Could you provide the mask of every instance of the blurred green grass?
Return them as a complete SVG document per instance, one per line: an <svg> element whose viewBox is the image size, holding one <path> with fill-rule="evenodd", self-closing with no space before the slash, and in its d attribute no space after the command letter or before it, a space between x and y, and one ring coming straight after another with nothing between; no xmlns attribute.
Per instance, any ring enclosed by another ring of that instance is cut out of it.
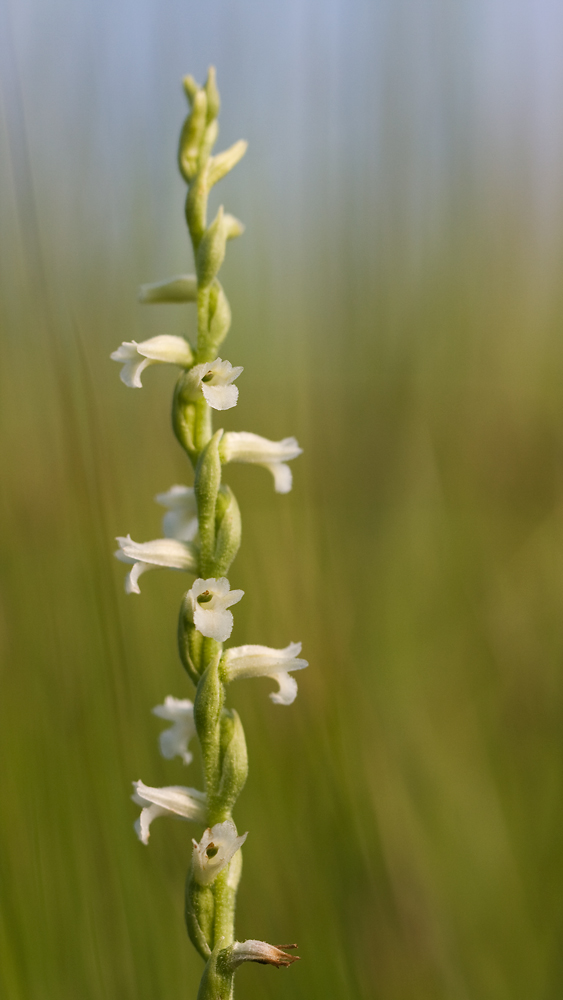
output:
<svg viewBox="0 0 563 1000"><path fill-rule="evenodd" d="M525 188L470 192L461 184L428 257L414 268L397 179L397 206L379 226L377 254L352 191L350 211L310 216L281 279L270 269L275 238L259 220L230 255L223 278L235 315L227 357L245 366L238 408L223 415L225 426L277 438L294 432L305 448L290 496L276 497L265 470L239 467L225 471L243 509L243 545L230 578L247 593L237 610L233 642L278 645L301 638L311 668L299 676L299 697L288 711L268 702L268 681L235 685L229 695L245 721L250 757L250 779L236 810L238 828L249 831L238 918L239 936L299 942L303 961L286 974L254 966L239 973L238 993L249 998L347 997L362 1000L559 1000L562 988L562 731L563 561L561 300L555 282L541 284L542 265L556 276L562 263L558 246L532 260ZM49 255L51 235L28 199L18 176L6 177L0 396L3 467L0 613L2 809L0 836L2 994L15 1000L195 997L201 969L182 928L182 892L193 830L170 821L155 824L148 849L136 842L130 780L154 784L197 783L195 771L157 757L158 723L149 712L167 694L191 694L175 652L176 615L185 580L164 572L145 577L140 598L123 594L123 567L112 560L113 536L129 532L140 541L159 534L159 512L152 495L190 476L168 426L173 373L151 368L141 394L124 389L108 354L121 340L190 328L187 310L134 311L135 283L165 275L150 248L145 217L132 218L130 230L108 239L108 260L86 241L74 281Z"/></svg>

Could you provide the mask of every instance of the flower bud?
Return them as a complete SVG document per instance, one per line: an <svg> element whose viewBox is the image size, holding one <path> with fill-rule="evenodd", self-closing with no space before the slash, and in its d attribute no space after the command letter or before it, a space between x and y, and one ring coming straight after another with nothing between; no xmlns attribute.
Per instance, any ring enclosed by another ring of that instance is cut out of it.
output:
<svg viewBox="0 0 563 1000"><path fill-rule="evenodd" d="M197 171L200 150L207 118L207 97L204 90L198 88L191 98L191 111L185 121L180 138L178 157L179 168L185 180L189 183L193 178ZM190 96L186 83L184 83L186 90Z"/></svg>
<svg viewBox="0 0 563 1000"><path fill-rule="evenodd" d="M234 216L227 213L224 217L224 223L227 235L227 240L235 238L243 234L245 228L243 223Z"/></svg>
<svg viewBox="0 0 563 1000"><path fill-rule="evenodd" d="M246 140L239 140L226 150L214 156L209 163L209 186L210 188L230 172L242 158L247 150L248 144Z"/></svg>
<svg viewBox="0 0 563 1000"><path fill-rule="evenodd" d="M220 97L216 82L216 71L214 66L210 66L208 70L208 75L205 85L205 89L207 97L207 121L210 122L218 117L220 106Z"/></svg>
<svg viewBox="0 0 563 1000"><path fill-rule="evenodd" d="M192 75L188 75L183 78L182 83L191 108L193 105L194 99L199 89L197 84L195 80Z"/></svg>
<svg viewBox="0 0 563 1000"><path fill-rule="evenodd" d="M140 285L138 298L141 303L172 303L195 302L197 298L197 280L195 275L180 275L173 278L154 283Z"/></svg>
<svg viewBox="0 0 563 1000"><path fill-rule="evenodd" d="M223 205L219 207L216 217L204 233L198 248L196 259L196 264L199 286L206 287L211 283L217 274L223 262L225 254L227 237L227 228L225 224Z"/></svg>

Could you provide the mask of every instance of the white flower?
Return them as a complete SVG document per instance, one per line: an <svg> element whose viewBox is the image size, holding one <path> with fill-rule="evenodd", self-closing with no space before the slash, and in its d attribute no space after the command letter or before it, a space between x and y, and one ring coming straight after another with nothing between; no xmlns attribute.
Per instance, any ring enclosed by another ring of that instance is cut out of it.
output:
<svg viewBox="0 0 563 1000"><path fill-rule="evenodd" d="M248 961L253 961L262 964L271 964L277 967L286 967L299 960L299 956L291 955L279 948L262 941L249 939L244 942L234 942L230 958L230 964L233 969L242 963ZM292 944L283 946L289 949L298 947Z"/></svg>
<svg viewBox="0 0 563 1000"><path fill-rule="evenodd" d="M248 834L237 836L236 826L232 820L228 820L215 825L205 831L199 843L193 840L193 871L196 881L201 885L209 885L229 862L245 841Z"/></svg>
<svg viewBox="0 0 563 1000"><path fill-rule="evenodd" d="M195 574L197 573L197 558L192 545L173 539L166 538L153 540L145 543L135 543L129 535L125 537L116 537L120 547L114 554L120 561L134 565L125 580L125 589L127 593L140 593L138 581L141 574L151 569L160 567L186 571Z"/></svg>
<svg viewBox="0 0 563 1000"><path fill-rule="evenodd" d="M163 705L155 706L151 711L158 717L174 723L171 727L163 731L159 737L159 743L162 756L167 759L172 759L176 756L180 756L186 765L192 761L193 755L187 749L189 743L196 731L193 708L193 703L188 699L181 700L171 696L167 696Z"/></svg>
<svg viewBox="0 0 563 1000"><path fill-rule="evenodd" d="M297 684L294 678L289 676L288 672L303 669L308 666L308 661L297 658L301 650L301 643L290 643L285 649L276 649L260 645L245 645L228 649L223 655L221 663L221 672L225 683L238 679L263 676L276 680L279 686L279 691L270 693L271 700L277 704L289 705L294 701L297 694Z"/></svg>
<svg viewBox="0 0 563 1000"><path fill-rule="evenodd" d="M206 797L204 793L194 789L181 786L170 786L162 788L147 787L142 781L132 782L136 792L132 795L132 800L143 807L140 816L134 825L139 838L145 845L149 841L149 828L152 820L161 815L176 815L185 819L204 823L206 818Z"/></svg>
<svg viewBox="0 0 563 1000"><path fill-rule="evenodd" d="M243 371L243 367L234 367L227 361L223 361L218 357L213 361L196 365L190 369L185 381L186 390L193 399L199 399L201 392L212 409L223 410L236 406L239 392L237 387L231 384Z"/></svg>
<svg viewBox="0 0 563 1000"><path fill-rule="evenodd" d="M169 335L160 335L139 343L134 341L122 343L119 348L110 355L111 359L120 362L123 366L120 375L121 380L129 387L142 387L141 374L147 366L157 363L165 363L174 364L184 368L189 367L193 360L193 353L187 341L181 337Z"/></svg>
<svg viewBox="0 0 563 1000"><path fill-rule="evenodd" d="M198 530L197 507L194 489L183 485L173 485L168 491L155 496L155 502L169 509L163 518L163 532L166 538L171 538L186 542L193 542Z"/></svg>
<svg viewBox="0 0 563 1000"><path fill-rule="evenodd" d="M301 454L302 450L293 436L277 442L272 441L250 432L228 432L223 435L220 447L220 451L223 461L228 462L232 461L259 464L268 469L273 475L275 491L279 493L286 493L290 491L292 486L292 474L290 468L285 463Z"/></svg>
<svg viewBox="0 0 563 1000"><path fill-rule="evenodd" d="M232 605L240 601L244 594L242 590L230 590L230 585L228 579L223 577L219 579L211 578L204 580L200 578L195 581L187 596L190 603L193 623L202 635L215 639L219 642L223 642L230 636L233 626L233 614L227 609Z"/></svg>

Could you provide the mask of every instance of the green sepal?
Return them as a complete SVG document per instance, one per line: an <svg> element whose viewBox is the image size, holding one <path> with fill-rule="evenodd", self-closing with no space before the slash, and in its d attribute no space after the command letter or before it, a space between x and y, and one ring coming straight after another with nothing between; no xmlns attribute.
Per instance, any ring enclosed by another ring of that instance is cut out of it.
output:
<svg viewBox="0 0 563 1000"><path fill-rule="evenodd" d="M183 598L180 610L178 624L178 645L181 662L196 687L200 678L203 637L195 627L191 619L191 606L187 593Z"/></svg>
<svg viewBox="0 0 563 1000"><path fill-rule="evenodd" d="M216 510L216 540L214 560L214 567L215 577L226 576L240 546L242 528L240 510L236 499L229 486L221 486L217 499Z"/></svg>
<svg viewBox="0 0 563 1000"><path fill-rule="evenodd" d="M198 88L191 98L191 110L184 123L180 138L178 154L178 165L184 179L189 183L197 172L200 150L207 121L207 95L203 89Z"/></svg>
<svg viewBox="0 0 563 1000"><path fill-rule="evenodd" d="M215 520L217 496L221 482L221 461L219 455L219 443L223 434L223 430L218 430L204 448L197 463L194 487L198 510L198 518L200 541L200 573L203 578L215 576L214 558L215 554Z"/></svg>
<svg viewBox="0 0 563 1000"><path fill-rule="evenodd" d="M217 274L224 260L227 238L227 227L225 223L223 206L220 206L216 216L205 232L199 244L196 256L196 268L199 286L204 287L209 286Z"/></svg>
<svg viewBox="0 0 563 1000"><path fill-rule="evenodd" d="M206 789L210 800L213 796L218 784L219 774L220 744L220 720L224 702L224 687L219 677L218 667L221 647L216 643L217 651L203 673L198 683L194 703L194 720L202 751L206 781ZM209 816L210 826L214 823Z"/></svg>
<svg viewBox="0 0 563 1000"><path fill-rule="evenodd" d="M233 808L246 782L248 774L248 759L246 743L244 732L238 713L234 709L223 713L220 725L220 778L216 794L209 799L209 816L213 823L221 822L230 817Z"/></svg>
<svg viewBox="0 0 563 1000"><path fill-rule="evenodd" d="M206 960L211 956L210 944L212 940L215 906L215 902L213 892L210 886L202 886L197 883L193 876L192 866L186 879L185 894L185 921L189 937L192 943L201 956Z"/></svg>
<svg viewBox="0 0 563 1000"><path fill-rule="evenodd" d="M204 970L197 996L197 1000L233 1000L234 974L228 961L231 954L232 948L223 949L221 939L211 955Z"/></svg>
<svg viewBox="0 0 563 1000"><path fill-rule="evenodd" d="M210 66L208 70L208 74L206 82L204 86L207 97L207 121L210 122L218 117L220 109L220 96L216 82L216 71L214 66Z"/></svg>

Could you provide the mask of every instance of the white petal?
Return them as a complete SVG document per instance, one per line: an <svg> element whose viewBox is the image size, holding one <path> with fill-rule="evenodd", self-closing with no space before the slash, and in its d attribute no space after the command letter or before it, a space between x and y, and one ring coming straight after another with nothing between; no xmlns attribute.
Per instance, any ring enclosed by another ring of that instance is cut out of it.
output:
<svg viewBox="0 0 563 1000"><path fill-rule="evenodd" d="M142 388L141 374L146 368L154 362L147 358L137 357L136 361L130 361L124 364L120 372L120 378L123 383L129 387L133 387Z"/></svg>
<svg viewBox="0 0 563 1000"><path fill-rule="evenodd" d="M195 789L182 786L170 786L159 788L147 786L141 781L133 782L135 790L133 798L138 804L147 805L153 804L157 805L166 811L185 818L204 822L205 812L204 806L206 799L206 794Z"/></svg>
<svg viewBox="0 0 563 1000"><path fill-rule="evenodd" d="M301 651L301 643L290 643L286 648L281 650L257 645L249 645L233 648L225 652L221 662L223 679L227 683L234 680L260 676L265 676L277 681L280 691L269 694L273 703L288 705L294 701L297 693L297 684L294 678L290 677L288 671L303 669L309 664L306 660L297 658L297 654Z"/></svg>
<svg viewBox="0 0 563 1000"><path fill-rule="evenodd" d="M177 699L172 696L166 696L164 704L156 706L152 709L152 714L169 721L175 721L179 718L191 715L193 718L193 702L189 699Z"/></svg>
<svg viewBox="0 0 563 1000"><path fill-rule="evenodd" d="M191 548L186 544L175 539L168 538L158 539L143 543L135 543L129 535L125 537L118 537L117 540L125 556L131 559L157 566L195 572L196 563L195 556Z"/></svg>
<svg viewBox="0 0 563 1000"><path fill-rule="evenodd" d="M139 838L143 844L147 845L149 840L150 832L150 823L156 818L161 815L165 815L167 810L155 804L143 808L140 815L134 824L134 828Z"/></svg>
<svg viewBox="0 0 563 1000"><path fill-rule="evenodd" d="M218 410L225 410L236 405L238 399L239 391L237 387L233 385L208 385L202 383L201 387L203 395L211 407Z"/></svg>
<svg viewBox="0 0 563 1000"><path fill-rule="evenodd" d="M250 432L226 432L223 437L221 444L221 448L225 461L232 461L251 462L259 464L288 461L298 456L302 451L294 437L289 437L276 442Z"/></svg>
<svg viewBox="0 0 563 1000"><path fill-rule="evenodd" d="M291 491L292 485L292 472L288 464L281 463L264 463L265 467L271 472L274 478L274 487L275 491L281 494L285 494Z"/></svg>
<svg viewBox="0 0 563 1000"><path fill-rule="evenodd" d="M111 353L110 358L118 362L125 363L138 357L137 342L132 341L130 342L123 342L116 350Z"/></svg>
<svg viewBox="0 0 563 1000"><path fill-rule="evenodd" d="M197 515L197 505L194 488L178 484L174 484L168 491L155 495L155 501L159 504L172 510L180 509L194 515Z"/></svg>
<svg viewBox="0 0 563 1000"><path fill-rule="evenodd" d="M141 562L136 562L129 573L126 577L124 582L125 590L127 594L133 593L140 594L140 588L138 582L140 576L147 571L157 568L154 565Z"/></svg>
<svg viewBox="0 0 563 1000"><path fill-rule="evenodd" d="M164 363L171 363L183 367L188 367L193 359L191 348L184 338L171 335L160 335L137 344L138 353L152 360Z"/></svg>
<svg viewBox="0 0 563 1000"><path fill-rule="evenodd" d="M296 657L301 651L302 643L292 643L282 649L278 649L260 645L245 645L227 650L223 655L223 662L228 679L255 677L253 676L268 676L278 667L285 670L303 669L308 665L308 661Z"/></svg>
<svg viewBox="0 0 563 1000"><path fill-rule="evenodd" d="M281 670L268 676L277 681L279 685L279 692L271 692L269 696L272 701L277 704L288 705L292 704L296 697L298 688L296 680L285 671Z"/></svg>
<svg viewBox="0 0 563 1000"><path fill-rule="evenodd" d="M219 610L207 609L198 604L194 610L194 625L202 635L214 639L219 642L224 642L230 637L233 627L234 621L232 613L226 609Z"/></svg>
<svg viewBox="0 0 563 1000"><path fill-rule="evenodd" d="M173 723L172 727L160 733L159 742L161 753L167 759L171 759L179 755L185 764L189 764L194 757L186 748L196 732L193 710L193 703L188 699L180 700L168 695L163 705L156 706L152 711L157 716Z"/></svg>

